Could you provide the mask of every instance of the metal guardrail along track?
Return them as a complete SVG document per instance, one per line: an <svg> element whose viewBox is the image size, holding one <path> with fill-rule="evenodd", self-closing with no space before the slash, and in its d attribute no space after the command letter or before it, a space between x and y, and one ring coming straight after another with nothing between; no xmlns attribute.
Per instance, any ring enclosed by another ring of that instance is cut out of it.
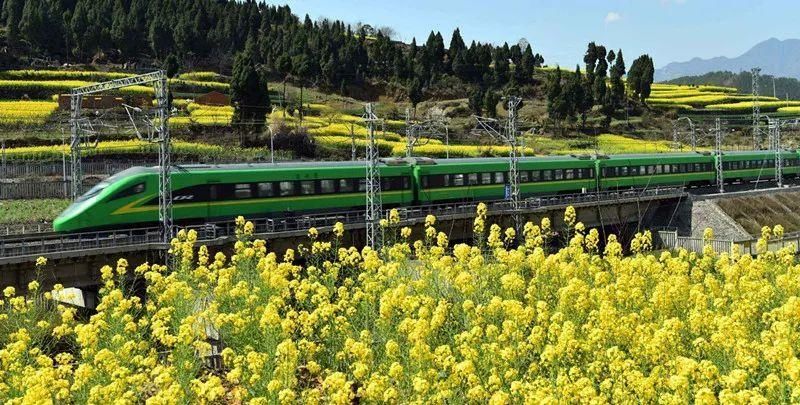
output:
<svg viewBox="0 0 800 405"><path fill-rule="evenodd" d="M71 257L100 253L118 253L165 248L161 243L159 227L136 228L80 233L60 234L49 232L19 236L11 234L0 239L0 264L24 262L41 255L72 253ZM523 213L569 206L601 205L681 197L685 195L682 187L668 187L642 190L614 191L526 198L520 202L520 209ZM254 233L258 238L269 239L304 235L310 227L324 228L329 227L340 221L350 229L358 229L364 226L366 211L353 211L313 214L284 218L256 218L247 220L254 224ZM474 216L478 202L448 203L397 208L403 225L418 223L428 215L434 215L441 219L454 219ZM194 229L198 234L198 241L207 244L223 244L235 237L235 221L219 221L210 223L181 227L185 229ZM494 201L485 201L490 215L503 215L512 213L511 202L506 200Z"/></svg>

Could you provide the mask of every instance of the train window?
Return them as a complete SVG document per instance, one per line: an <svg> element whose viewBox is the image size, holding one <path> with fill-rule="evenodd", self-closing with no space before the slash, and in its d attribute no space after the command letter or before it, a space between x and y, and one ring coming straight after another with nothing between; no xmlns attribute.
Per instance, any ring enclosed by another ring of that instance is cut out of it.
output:
<svg viewBox="0 0 800 405"><path fill-rule="evenodd" d="M251 187L250 184L245 183L243 184L235 184L234 190L234 194L235 198L239 199L250 198L252 195Z"/></svg>
<svg viewBox="0 0 800 405"><path fill-rule="evenodd" d="M477 185L478 183L478 174L476 173L470 173L472 174L468 174L468 184L471 185Z"/></svg>
<svg viewBox="0 0 800 405"><path fill-rule="evenodd" d="M408 177L403 177L398 176L396 177L390 177L386 178L386 190L403 190L407 188L408 182Z"/></svg>
<svg viewBox="0 0 800 405"><path fill-rule="evenodd" d="M350 179L340 179L339 182L339 192L352 192L354 189L354 185L352 180Z"/></svg>
<svg viewBox="0 0 800 405"><path fill-rule="evenodd" d="M565 174L565 179L570 180L574 179L575 177L574 170L572 169L566 169L564 170Z"/></svg>
<svg viewBox="0 0 800 405"><path fill-rule="evenodd" d="M334 180L329 180L325 179L327 180L320 180L320 193L327 194L336 192L335 191L335 184Z"/></svg>
<svg viewBox="0 0 800 405"><path fill-rule="evenodd" d="M546 181L551 181L553 177L553 175L552 170L544 170L542 171L541 171L543 175L543 180Z"/></svg>
<svg viewBox="0 0 800 405"><path fill-rule="evenodd" d="M494 175L494 180L496 184L501 184L505 183L505 173L503 172L495 172Z"/></svg>
<svg viewBox="0 0 800 405"><path fill-rule="evenodd" d="M361 192L366 191L366 179L359 179L358 182L358 191Z"/></svg>
<svg viewBox="0 0 800 405"><path fill-rule="evenodd" d="M453 177L453 186L464 186L464 175L462 174L454 174Z"/></svg>
<svg viewBox="0 0 800 405"><path fill-rule="evenodd" d="M300 184L301 194L304 195L309 195L314 194L315 189L314 185L314 181L301 181Z"/></svg>
<svg viewBox="0 0 800 405"><path fill-rule="evenodd" d="M257 188L258 196L261 197L270 197L274 196L274 188L273 183L269 182L262 182L264 183L259 183L257 184Z"/></svg>
<svg viewBox="0 0 800 405"><path fill-rule="evenodd" d="M484 184L491 184L492 182L492 173L481 173L481 183Z"/></svg>
<svg viewBox="0 0 800 405"><path fill-rule="evenodd" d="M699 172L703 171L703 167L701 167L705 165L698 164L700 163L695 163L694 166L695 169L694 170L695 172Z"/></svg>
<svg viewBox="0 0 800 405"><path fill-rule="evenodd" d="M390 191L393 190L401 190L405 188L406 181L407 181L405 177L385 177L381 179L382 181L382 190Z"/></svg>
<svg viewBox="0 0 800 405"><path fill-rule="evenodd" d="M531 180L535 182L541 181L541 171L535 170L536 171L531 171Z"/></svg>
<svg viewBox="0 0 800 405"><path fill-rule="evenodd" d="M423 177L423 187L428 188L428 187L433 188L442 187L445 185L445 181L446 175L428 175Z"/></svg>
<svg viewBox="0 0 800 405"><path fill-rule="evenodd" d="M563 170L559 169L555 169L554 172L554 179L557 180L563 180L563 176L564 176Z"/></svg>
<svg viewBox="0 0 800 405"><path fill-rule="evenodd" d="M519 171L519 176L520 182L529 182L529 172L527 171L521 171L520 173Z"/></svg>
<svg viewBox="0 0 800 405"><path fill-rule="evenodd" d="M113 196L110 200L114 200L131 196L143 192L145 188L145 183L141 182L128 187L120 191Z"/></svg>
<svg viewBox="0 0 800 405"><path fill-rule="evenodd" d="M290 196L295 194L295 186L294 182L290 181L281 181L279 184L279 188L280 196Z"/></svg>

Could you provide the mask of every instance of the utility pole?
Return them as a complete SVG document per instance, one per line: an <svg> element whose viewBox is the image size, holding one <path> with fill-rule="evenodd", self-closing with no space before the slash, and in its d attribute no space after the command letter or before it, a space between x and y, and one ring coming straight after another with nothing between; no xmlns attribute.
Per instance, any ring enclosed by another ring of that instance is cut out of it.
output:
<svg viewBox="0 0 800 405"><path fill-rule="evenodd" d="M479 129L504 142L509 146L509 169L507 187L508 187L507 198L511 203L514 227L518 235L521 228L520 203L520 191L518 171L519 147L517 133L517 121L516 110L522 99L515 96L510 96L507 101L508 118L505 125L501 129L496 128L498 121L494 119L476 116Z"/></svg>
<svg viewBox="0 0 800 405"><path fill-rule="evenodd" d="M775 78L773 75L772 77L773 93L773 97L776 98L777 98L776 93L776 85Z"/></svg>
<svg viewBox="0 0 800 405"><path fill-rule="evenodd" d="M781 132L780 128L781 124L780 120L775 118L770 118L768 122L770 146L770 149L773 149L775 154L775 179L776 183L779 188L783 186L782 175L783 164L781 150Z"/></svg>
<svg viewBox="0 0 800 405"><path fill-rule="evenodd" d="M724 193L723 163L722 160L722 136L723 138L721 127L720 118L717 117L715 120L715 164L717 181L717 185L719 193Z"/></svg>
<svg viewBox="0 0 800 405"><path fill-rule="evenodd" d="M405 112L405 121L406 143L406 157L410 159L413 155L413 148L415 143L414 134L414 129L412 125L411 118L411 114L410 107L406 107Z"/></svg>
<svg viewBox="0 0 800 405"><path fill-rule="evenodd" d="M673 148L678 150L680 146L680 140L679 142L680 133L678 125L683 119L688 122L690 129L690 135L691 149L693 152L696 151L696 132L694 122L688 117L684 116L676 119L673 123Z"/></svg>
<svg viewBox="0 0 800 405"><path fill-rule="evenodd" d="M350 122L350 127L351 147L351 161L355 161L357 157L357 152L355 139L354 130L354 124Z"/></svg>
<svg viewBox="0 0 800 405"><path fill-rule="evenodd" d="M754 150L759 150L760 133L759 135L760 117L759 92L759 77L761 69L757 67L751 68L752 100L753 107L752 116L752 128L753 146Z"/></svg>
<svg viewBox="0 0 800 405"><path fill-rule="evenodd" d="M382 210L381 183L379 169L379 152L375 140L376 125L381 121L374 113L372 103L365 104L365 113L363 117L368 129L368 136L366 150L366 239L366 245L376 250L380 248L382 243L382 235L383 231L380 226Z"/></svg>

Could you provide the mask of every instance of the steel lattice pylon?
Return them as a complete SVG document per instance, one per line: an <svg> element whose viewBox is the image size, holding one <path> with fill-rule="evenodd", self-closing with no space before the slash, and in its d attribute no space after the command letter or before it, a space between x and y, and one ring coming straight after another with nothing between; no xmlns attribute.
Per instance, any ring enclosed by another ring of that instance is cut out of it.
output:
<svg viewBox="0 0 800 405"><path fill-rule="evenodd" d="M518 235L521 229L520 202L521 195L520 191L518 171L519 149L519 144L517 135L517 120L516 111L521 101L520 97L512 96L507 99L508 118L504 126L499 131L496 125L499 122L495 119L476 116L479 128L505 143L509 146L509 176L507 185L509 189L508 196L512 209L512 216L515 230Z"/></svg>
<svg viewBox="0 0 800 405"><path fill-rule="evenodd" d="M169 116L168 85L167 77L164 71L156 71L150 73L103 82L77 88L71 90L71 114L70 118L71 132L70 150L71 154L72 196L73 200L77 199L82 192L81 145L83 141L82 129L80 124L81 118L82 96L88 95L130 86L152 83L157 103L156 118L152 124L157 126L157 130L150 133L145 140L159 144L159 220L162 225L162 236L163 242L168 243L172 237L172 196L170 171L171 167L171 146L168 125Z"/></svg>
<svg viewBox="0 0 800 405"><path fill-rule="evenodd" d="M380 121L374 113L372 103L365 104L365 113L363 118L368 128L368 137L366 150L366 239L367 245L374 249L379 249L382 244L382 234L383 230L380 226L380 222L382 215L382 208L381 185L379 169L379 150L377 147L375 139L375 127Z"/></svg>
<svg viewBox="0 0 800 405"><path fill-rule="evenodd" d="M760 112L759 95L759 77L761 69L757 67L751 69L752 98L753 108L752 127L753 146L754 150L758 150L760 142L760 128L759 130L761 116Z"/></svg>
<svg viewBox="0 0 800 405"><path fill-rule="evenodd" d="M165 243L171 242L173 226L172 219L172 198L171 173L171 143L168 126L169 115L168 84L166 75L162 75L157 81L153 82L155 94L157 99L157 106L156 115L158 126L158 136L149 141L159 143L159 184L160 188L159 199L159 220L162 225L162 236Z"/></svg>
<svg viewBox="0 0 800 405"><path fill-rule="evenodd" d="M723 163L722 160L722 134L720 118L715 118L715 165L717 181L717 185L719 193L724 193Z"/></svg>
<svg viewBox="0 0 800 405"><path fill-rule="evenodd" d="M82 193L82 183L83 177L81 161L81 146L82 138L80 132L80 119L82 102L82 98L81 94L71 94L71 114L70 118L71 136L70 144L71 166L71 198L74 202Z"/></svg>

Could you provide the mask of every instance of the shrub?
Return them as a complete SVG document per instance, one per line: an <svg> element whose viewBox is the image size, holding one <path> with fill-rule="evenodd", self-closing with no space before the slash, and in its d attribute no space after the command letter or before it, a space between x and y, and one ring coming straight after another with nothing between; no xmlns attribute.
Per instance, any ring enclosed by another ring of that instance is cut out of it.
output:
<svg viewBox="0 0 800 405"><path fill-rule="evenodd" d="M227 77L224 76L215 72L205 71L198 72L191 72L183 73L178 76L178 79L187 81L202 82L227 82Z"/></svg>

